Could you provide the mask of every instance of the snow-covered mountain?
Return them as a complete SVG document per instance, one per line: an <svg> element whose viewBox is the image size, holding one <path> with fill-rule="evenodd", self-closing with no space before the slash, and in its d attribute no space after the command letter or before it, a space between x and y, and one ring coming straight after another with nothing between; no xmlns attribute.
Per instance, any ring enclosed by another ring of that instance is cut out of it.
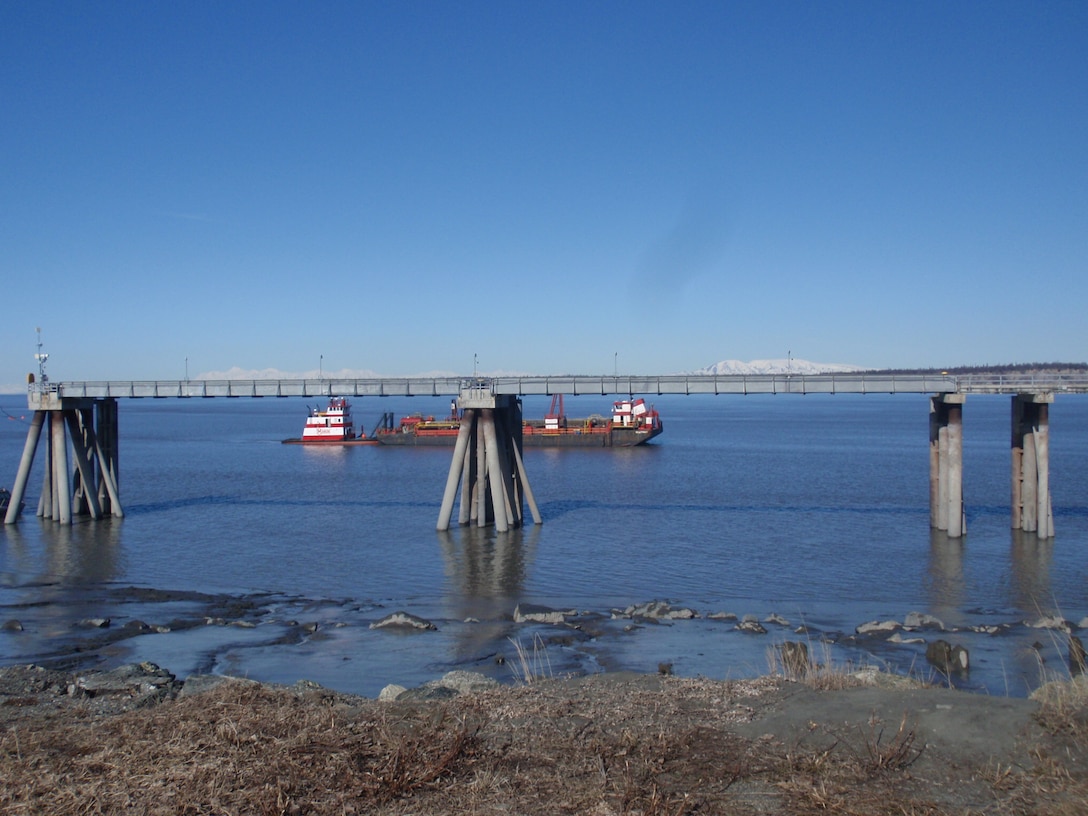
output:
<svg viewBox="0 0 1088 816"><path fill-rule="evenodd" d="M778 374L796 374L800 375L855 372L863 370L860 366L831 363L820 363L794 358L755 360L747 362L736 360L724 360L691 373L699 375L755 375Z"/></svg>

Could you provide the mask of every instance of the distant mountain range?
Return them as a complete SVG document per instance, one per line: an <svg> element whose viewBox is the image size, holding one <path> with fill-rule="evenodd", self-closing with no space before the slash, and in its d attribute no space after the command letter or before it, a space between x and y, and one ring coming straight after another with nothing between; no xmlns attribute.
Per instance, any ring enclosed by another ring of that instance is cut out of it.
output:
<svg viewBox="0 0 1088 816"><path fill-rule="evenodd" d="M724 360L692 372L697 375L750 375L793 374L804 375L855 372L865 370L861 367L852 365L832 363L820 363L794 358L755 360L747 362L736 360Z"/></svg>

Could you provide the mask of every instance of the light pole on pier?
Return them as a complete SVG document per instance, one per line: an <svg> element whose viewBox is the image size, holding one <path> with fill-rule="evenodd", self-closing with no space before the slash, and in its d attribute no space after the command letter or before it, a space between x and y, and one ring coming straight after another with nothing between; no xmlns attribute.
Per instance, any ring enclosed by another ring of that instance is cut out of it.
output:
<svg viewBox="0 0 1088 816"><path fill-rule="evenodd" d="M39 382L44 383L49 381L45 371L45 365L49 355L42 351L41 332L40 327L36 327L37 337L37 353L34 355L39 365Z"/></svg>

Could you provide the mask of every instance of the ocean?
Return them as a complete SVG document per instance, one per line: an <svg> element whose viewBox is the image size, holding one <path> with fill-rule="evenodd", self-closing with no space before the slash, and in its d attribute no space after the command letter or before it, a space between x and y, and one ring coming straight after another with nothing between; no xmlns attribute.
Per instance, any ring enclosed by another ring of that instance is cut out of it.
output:
<svg viewBox="0 0 1088 816"><path fill-rule="evenodd" d="M968 535L955 541L929 528L928 399L921 395L644 396L661 412L666 430L653 444L633 449L570 450L526 449L525 462L544 522L505 534L474 528L435 529L452 449L363 447L317 449L280 443L299 434L312 399L120 400L121 518L61 525L35 518L42 456L36 461L23 518L0 533L0 624L17 621L0 631L0 664L48 662L90 669L149 659L180 676L212 671L285 684L305 678L342 691L375 696L388 682L412 686L466 668L513 682L519 648L554 675L624 669L724 678L765 674L777 644L802 639L844 666L868 664L990 694L1024 695L1048 676L1066 674L1066 633L1025 624L1056 614L1076 625L1088 615L1088 396L1059 395L1051 408L1051 480L1056 536L1046 542L1010 529L1009 396L969 396L964 411L964 480ZM0 485L13 483L30 420L24 396L0 395ZM450 398L353 399L355 422L371 430L383 412L446 415ZM972 656L970 673L945 679L926 663L920 638L964 645ZM945 631L898 632L901 642L854 633L863 622L903 620L911 611L938 617ZM652 600L693 611L696 617L656 622L624 618L626 608ZM515 623L519 603L577 612L566 624ZM396 632L369 626L395 610L432 621L434 631ZM612 397L566 397L568 417L609 413ZM746 634L725 614L763 620L767 634ZM548 398L525 398L526 417L543 416Z"/></svg>

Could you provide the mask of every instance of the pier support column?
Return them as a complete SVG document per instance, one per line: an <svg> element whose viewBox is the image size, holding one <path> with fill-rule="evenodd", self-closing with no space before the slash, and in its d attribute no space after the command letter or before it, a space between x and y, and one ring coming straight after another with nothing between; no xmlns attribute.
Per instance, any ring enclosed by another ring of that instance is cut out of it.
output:
<svg viewBox="0 0 1088 816"><path fill-rule="evenodd" d="M522 419L520 403L511 395L493 395L489 384L476 384L462 390L458 404L462 412L460 428L447 480L437 524L437 530L448 530L460 483L460 500L459 523L463 525L475 522L480 527L493 523L497 531L502 532L524 525L524 502L528 502L535 524L542 523L529 483L522 458Z"/></svg>
<svg viewBox="0 0 1088 816"><path fill-rule="evenodd" d="M28 403L34 412L4 522L9 525L17 521L38 446L46 428L45 457L42 491L36 513L41 517L70 525L74 514L98 519L105 514L123 517L117 484L118 462L117 408L115 399L65 399L48 390L31 390ZM70 470L69 443L75 466L74 472ZM101 432L95 430L96 414Z"/></svg>
<svg viewBox="0 0 1088 816"><path fill-rule="evenodd" d="M962 413L965 395L959 394L939 394L930 399L930 514L932 527L945 531L950 538L958 538L966 534L966 525L963 498L962 456L963 444Z"/></svg>
<svg viewBox="0 0 1088 816"><path fill-rule="evenodd" d="M1012 528L1036 533L1039 539L1053 538L1054 531L1049 482L1049 404L1053 402L1053 393L1024 393L1012 397L1011 440L1011 490Z"/></svg>

